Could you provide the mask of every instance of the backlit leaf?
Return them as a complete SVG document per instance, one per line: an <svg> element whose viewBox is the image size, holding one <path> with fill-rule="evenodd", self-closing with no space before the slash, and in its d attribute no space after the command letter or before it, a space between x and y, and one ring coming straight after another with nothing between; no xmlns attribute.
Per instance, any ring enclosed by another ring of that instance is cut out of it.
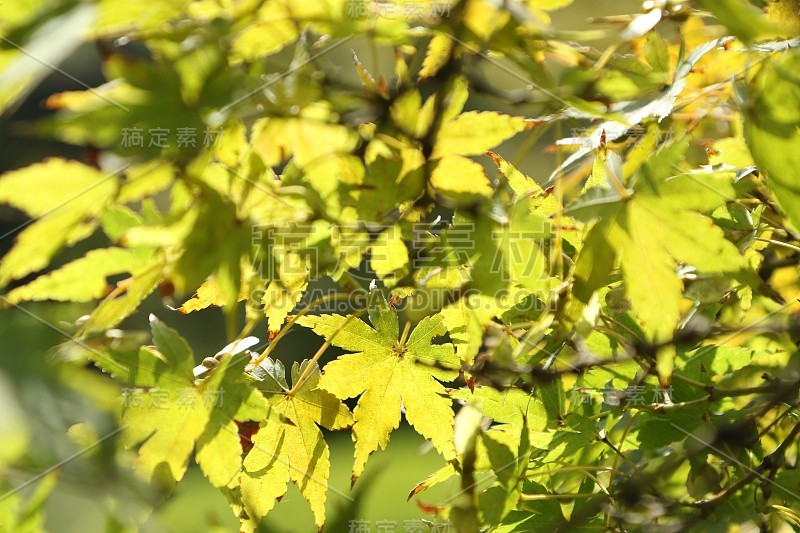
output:
<svg viewBox="0 0 800 533"><path fill-rule="evenodd" d="M797 74L800 67L800 53L793 51L765 65L760 76L756 80L753 95L753 102L747 112L744 133L756 164L767 174L767 183L774 193L780 205L796 228L800 228L800 189L793 169L800 168L800 79Z"/></svg>
<svg viewBox="0 0 800 533"><path fill-rule="evenodd" d="M451 55L454 44L453 38L446 34L437 34L430 41L419 76L422 80L436 75L439 71L447 62Z"/></svg>
<svg viewBox="0 0 800 533"><path fill-rule="evenodd" d="M353 417L348 408L333 395L317 387L319 380L319 369L316 364L309 369L310 362L305 361L299 366L296 362L292 368L292 381L297 390L285 387L284 366L278 361L274 362L268 358L262 364L265 377L277 374L280 378L280 383L267 379L259 383L271 407L282 417L269 419L259 430L259 434L272 435L263 443L270 449L274 449L276 454L275 460L283 465L274 465L278 472L266 472L265 476L272 479L275 487L284 487L287 479L291 479L311 505L317 526L321 528L325 520L325 504L330 466L329 459L329 450L318 425L333 430L349 427L353 422ZM257 451L257 457L261 457L261 451ZM303 382L298 382L303 374Z"/></svg>
<svg viewBox="0 0 800 533"><path fill-rule="evenodd" d="M117 274L128 273L135 275L148 268L153 263L153 254L151 250L114 248L91 250L86 256L69 263L55 271L42 276L27 285L12 290L7 297L11 302L50 300L84 302L102 297L107 291L107 277Z"/></svg>
<svg viewBox="0 0 800 533"><path fill-rule="evenodd" d="M470 111L459 115L442 126L437 137L433 157L438 157L447 154L472 155L481 155L527 128L525 118L500 114L489 111Z"/></svg>
<svg viewBox="0 0 800 533"><path fill-rule="evenodd" d="M443 320L440 315L424 318L401 344L398 339L385 336L357 318L349 319L339 315L325 315L316 317L302 317L297 323L312 329L335 345L353 353L342 356L325 366L319 387L342 399L360 396L354 415L353 437L356 443L355 462L353 468L354 480L361 475L369 455L377 449L386 447L391 432L398 427L402 406L409 422L420 434L431 440L434 446L448 459L454 457L452 438L453 412L443 386L435 380L447 381L455 378L458 361L451 344L431 345L431 340L446 333ZM386 306L385 300L380 299L375 305Z"/></svg>

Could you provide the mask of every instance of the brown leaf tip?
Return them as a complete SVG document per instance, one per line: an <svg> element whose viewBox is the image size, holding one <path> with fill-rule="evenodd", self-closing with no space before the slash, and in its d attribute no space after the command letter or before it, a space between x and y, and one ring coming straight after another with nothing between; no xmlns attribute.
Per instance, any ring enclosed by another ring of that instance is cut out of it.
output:
<svg viewBox="0 0 800 533"><path fill-rule="evenodd" d="M416 485L409 493L407 497L407 501L410 501L411 498L425 489L424 483L419 483L421 484Z"/></svg>
<svg viewBox="0 0 800 533"><path fill-rule="evenodd" d="M525 124L524 131L530 130L540 126L546 124L551 121L544 119L525 119Z"/></svg>

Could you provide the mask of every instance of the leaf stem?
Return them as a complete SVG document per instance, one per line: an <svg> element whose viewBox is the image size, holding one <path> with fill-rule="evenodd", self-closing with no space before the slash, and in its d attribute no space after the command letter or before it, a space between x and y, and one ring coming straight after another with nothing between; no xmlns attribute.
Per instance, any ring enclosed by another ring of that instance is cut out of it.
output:
<svg viewBox="0 0 800 533"><path fill-rule="evenodd" d="M267 358L272 352L280 339L284 337L291 327L295 324L298 319L306 314L313 308L329 301L344 298L349 298L351 294L345 293L334 293L336 294L327 295L311 302L303 309L289 319L289 320L272 340L263 353L255 360L251 364L256 367Z"/></svg>
<svg viewBox="0 0 800 533"><path fill-rule="evenodd" d="M400 347L404 346L411 328L411 321L407 321L404 326L404 328L399 341L399 345Z"/></svg>
<svg viewBox="0 0 800 533"><path fill-rule="evenodd" d="M586 471L594 471L609 472L614 471L612 467L600 465L571 465L553 469L547 469L537 470L527 473L525 477L533 477L545 475L553 475L565 472Z"/></svg>
<svg viewBox="0 0 800 533"><path fill-rule="evenodd" d="M790 249L796 252L800 252L800 247L784 242L772 239L757 237L755 237L754 240L773 244L777 246L786 247L784 248Z"/></svg>
<svg viewBox="0 0 800 533"><path fill-rule="evenodd" d="M313 371L315 365L323 354L331 345L333 340L339 332L340 332L354 319L364 312L360 311L347 317L345 321L322 345L312 357L304 370L287 393L288 396L294 396L299 390L305 381Z"/></svg>
<svg viewBox="0 0 800 533"><path fill-rule="evenodd" d="M579 493L557 494L523 494L520 495L520 499L524 501L558 500L569 499L587 498L597 496L597 493Z"/></svg>

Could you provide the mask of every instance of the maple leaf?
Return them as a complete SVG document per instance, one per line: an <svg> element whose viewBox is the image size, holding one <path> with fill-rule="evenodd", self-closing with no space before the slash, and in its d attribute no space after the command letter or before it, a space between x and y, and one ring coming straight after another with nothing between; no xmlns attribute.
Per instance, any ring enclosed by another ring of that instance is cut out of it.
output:
<svg viewBox="0 0 800 533"><path fill-rule="evenodd" d="M735 245L726 239L723 230L704 214L723 204L734 195L734 172L720 172L671 175L672 166L684 156L685 143L677 142L661 149L643 165L631 190L625 191L620 181L616 193L602 191L602 187L591 189L584 195L589 198L573 206L570 211L576 218L585 222L598 221L586 234L584 244L575 266L575 296L586 302L593 292L608 282L608 275L618 258L624 279L626 295L644 324L646 333L654 340L663 341L669 338L679 318L683 286L677 270L677 261L689 265L704 273L724 273L745 275L747 263Z"/></svg>
<svg viewBox="0 0 800 533"><path fill-rule="evenodd" d="M118 179L112 174L106 174L81 163L54 158L28 167L3 174L0 178L0 202L13 206L31 216L32 220L18 235L14 246L3 258L0 268L0 287L5 287L11 280L20 279L45 267L60 249L70 246L90 236L97 225L99 219L118 187ZM74 195L70 200L70 209L58 209L66 199ZM84 191L76 196L75 191Z"/></svg>
<svg viewBox="0 0 800 533"><path fill-rule="evenodd" d="M287 385L283 363L268 358L250 373L278 416L266 419L253 439L253 447L246 457L241 481L242 501L250 519L260 519L271 509L276 498L283 496L290 480L294 482L311 506L317 527L321 528L325 520L325 505L330 467L328 446L318 425L330 430L348 428L353 422L353 417L346 405L330 393L317 388L320 373L318 365L307 360L300 364L295 362L292 368L293 389Z"/></svg>
<svg viewBox="0 0 800 533"><path fill-rule="evenodd" d="M224 305L227 297L222 289L218 280L212 277L207 279L196 291L192 298L183 303L177 310L182 313L186 314L205 309L209 307L220 307ZM247 285L243 282L238 298L239 302L247 299Z"/></svg>
<svg viewBox="0 0 800 533"><path fill-rule="evenodd" d="M746 116L744 131L748 146L759 169L768 175L767 183L789 219L796 227L800 227L800 192L797 186L796 170L800 161L800 80L797 75L800 64L800 55L796 53L766 64L753 88L753 103ZM777 1L772 5L775 16L782 11L791 11L789 5L780 6ZM785 17L800 27L800 18L795 15L794 19Z"/></svg>
<svg viewBox="0 0 800 533"><path fill-rule="evenodd" d="M108 292L107 283L108 276L130 272L136 276L159 262L159 258L150 249L126 249L113 247L89 251L84 257L73 261L58 269L39 277L26 285L16 288L8 293L8 299L12 302L52 300L85 302L102 297Z"/></svg>
<svg viewBox="0 0 800 533"><path fill-rule="evenodd" d="M140 349L136 357L110 353L98 359L97 363L134 387L147 387L126 390L129 397L124 404L121 416L125 429L123 436L128 447L139 445L135 468L146 479L170 486L181 480L186 471L191 453L196 450L196 459L203 472L216 487L235 485L241 466L242 451L234 420L256 420L278 418L259 391L241 380L248 356L227 357L202 381L195 381L192 351L182 337L151 315L150 319L155 349Z"/></svg>
<svg viewBox="0 0 800 533"><path fill-rule="evenodd" d="M430 158L432 165L430 184L442 195L457 202L473 202L491 197L494 190L481 165L465 156L481 155L532 126L524 117L507 115L491 111L470 111L462 112L468 96L467 80L462 77L455 77L443 94L432 97L423 102L419 91L410 91L399 98L391 108L392 119L404 132L420 137L425 135L434 123L434 108L440 100L442 107L441 126L436 133L434 145ZM437 34L432 40L420 74L421 78L431 76L447 62L452 45L451 37Z"/></svg>
<svg viewBox="0 0 800 533"><path fill-rule="evenodd" d="M278 279L269 283L262 298L269 326L270 332L276 332L280 330L283 323L287 316L301 299L304 292L308 285L308 274L306 266L307 261L303 260L299 255L287 252L283 254L283 258L278 269Z"/></svg>
<svg viewBox="0 0 800 533"><path fill-rule="evenodd" d="M355 441L355 457L353 469L353 483L361 475L370 454L380 447L385 450L391 431L399 426L401 410L405 411L406 419L418 433L430 440L448 461L455 457L453 442L453 410L445 389L438 381L451 381L457 376L459 363L452 344L431 344L432 338L446 334L443 316L438 314L421 320L409 335L405 333L399 340L399 324L397 315L378 291L372 291L369 315L373 327L356 317L346 317L339 315L306 316L298 320L299 324L309 328L332 344L351 352L326 365L318 386L341 399L360 396L354 414L353 437Z"/></svg>

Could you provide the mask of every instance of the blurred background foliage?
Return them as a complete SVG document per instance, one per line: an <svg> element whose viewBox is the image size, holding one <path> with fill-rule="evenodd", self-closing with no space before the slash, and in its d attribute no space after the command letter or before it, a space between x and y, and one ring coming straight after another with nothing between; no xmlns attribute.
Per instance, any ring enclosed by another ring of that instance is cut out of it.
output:
<svg viewBox="0 0 800 533"><path fill-rule="evenodd" d="M0 456L0 466L10 464L2 486L12 487L82 449L78 440L69 437L68 430L80 422L101 420L99 427L114 428L114 419L106 410L118 397L119 389L99 376L87 375L48 357L49 349L65 340L60 333L18 309L1 309L0 314L0 371L0 397L4 406L0 413L0 448L8 457ZM82 38L93 17L84 13L89 6L48 0L17 8L24 13L47 12L32 19L29 32L41 35L28 50L39 59L58 66L66 75L32 61L29 82L9 78L8 71L0 73L0 91L22 91L26 93L0 118L0 172L21 168L51 156L87 160L86 148L56 141L29 131L36 121L54 114L44 104L51 95L104 84L101 49ZM115 445L111 442L57 469L58 481L46 503L46 530L62 532L115 531L109 512L120 506L133 516L145 516L151 503L158 506L141 531L203 531L217 524L221 531L231 531L238 523L221 494L193 467L167 504L154 503L133 477L115 465ZM396 520L400 529L404 521L431 517L420 511L415 501L405 502L404 494L441 465L437 455L428 451L423 438L402 425L386 451L370 462L354 504L336 493L349 494L353 447L349 434L330 433L325 436L331 447L331 487L328 499L330 531L343 531L332 523L343 516L371 520ZM147 330L147 315L154 311L169 324L180 329L196 353L210 355L226 343L223 313L216 308L189 315L168 315L158 294L154 294L121 327L127 330ZM552 14L554 27L565 30L590 28L589 16L635 13L640 3L633 0L580 0ZM285 498L266 519L271 531L304 531L313 529L313 518L307 504L293 485ZM288 365L308 357L322 341L306 329L294 328L275 355ZM51 323L72 322L92 309L92 304L25 304L31 313ZM536 169L553 167L554 155L542 149L553 137L541 139L538 149L529 149L519 167L536 176ZM329 61L350 70L350 47L361 57L370 57L370 44L356 42L330 54ZM61 253L50 268L55 269L103 243L99 235ZM0 204L0 235L4 235L26 221L26 216ZM519 80L499 70L492 73L492 82L498 89L518 89ZM0 503L0 509L8 510L12 503L23 506L35 489L36 484ZM442 501L457 480L432 488L427 498L432 501ZM10 23L8 1L0 5L0 27ZM0 70L10 61L15 49L7 45L0 56ZM0 253L5 253L13 243L13 234L0 239ZM480 96L471 99L467 108L480 109L488 107ZM510 140L502 152L514 154L522 141ZM275 61L290 62L291 51L285 51ZM143 51L121 46L126 54L138 55ZM386 64L392 60L389 50L378 59ZM33 275L10 286L20 286L33 279Z"/></svg>
<svg viewBox="0 0 800 533"><path fill-rule="evenodd" d="M55 465L71 459L17 493L0 495L0 524L17 522L14 531L35 531L40 526L58 532L125 531L125 517L144 522L141 531L229 531L237 526L225 500L193 466L169 501L150 493L125 467L134 453L120 452L113 436L85 453L80 450L116 428L111 409L121 390L98 371L81 367L53 356L51 348L62 341L76 320L90 311L92 304L28 303L21 309L0 309L0 406L0 492L10 490ZM48 123L57 109L45 104L52 95L104 84L102 63L110 48L124 56L146 57L148 51L121 41L86 42L84 36L97 14L92 3L9 0L0 3L0 34L7 38L0 50L0 100L11 103L0 120L0 173L56 156L90 161L98 156L95 150L53 140L47 128L60 128L57 122ZM402 426L393 436L388 450L372 460L350 501L341 494L349 495L353 447L348 433L326 434L331 450L331 487L328 500L329 531L343 531L349 519L401 521L426 517L415 501L405 502L405 495L417 483L440 466L440 460L416 433ZM219 308L184 316L167 311L161 294L153 294L121 327L126 330L146 330L148 313L155 313L183 333L198 356L212 355L226 343L225 321ZM613 41L617 26L588 23L589 17L622 15L639 12L642 3L631 0L578 0L550 14L556 30L611 29L609 35L594 42L598 50ZM515 158L522 171L542 181L557 164L557 154L548 147L568 131L547 132L532 143L522 136L505 143L499 153ZM266 520L266 531L304 531L313 529L313 516L297 489L293 487ZM394 61L390 50L376 51L367 40L358 39L325 57L328 63L342 66L342 76L356 81L350 48L370 67ZM312 333L295 328L274 355L287 364L307 358L322 342ZM547 110L544 104L501 104L477 91L468 101L467 109L491 109L535 118ZM10 207L0 206L0 255L12 246L15 230L27 217ZM97 235L61 253L49 268L55 268L103 244L103 236ZM521 82L501 69L493 68L485 74L495 89L515 91ZM440 502L457 486L455 478L432 489L423 499ZM22 53L8 42L26 42L26 53L37 58L18 68L8 68ZM291 63L291 49L275 55L275 63ZM796 273L783 273L785 279L779 290L794 284ZM167 120L186 127L188 118L178 113ZM14 282L8 289L28 283L34 275ZM153 112L171 113L168 101ZM144 16L148 13L131 7L129 16ZM123 18L128 2L115 2ZM709 39L708 34L694 36L695 44ZM255 332L265 341L266 325ZM676 29L667 25L659 30L668 34ZM722 75L729 71L726 65L716 65ZM701 160L704 154L690 153L687 157ZM609 85L631 81L608 79ZM49 65L57 65L63 72L54 72ZM707 65L711 77L715 66Z"/></svg>

